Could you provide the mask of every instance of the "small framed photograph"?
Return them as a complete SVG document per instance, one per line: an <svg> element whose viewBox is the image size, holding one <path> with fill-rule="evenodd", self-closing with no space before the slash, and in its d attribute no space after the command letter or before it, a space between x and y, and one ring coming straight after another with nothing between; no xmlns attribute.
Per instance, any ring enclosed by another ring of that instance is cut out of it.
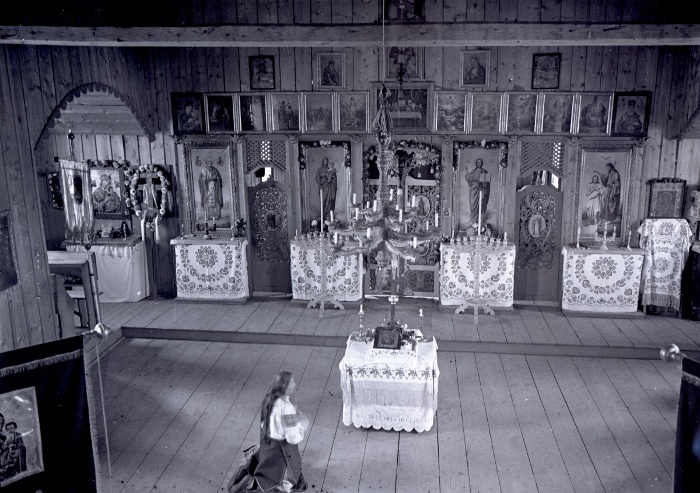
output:
<svg viewBox="0 0 700 493"><path fill-rule="evenodd" d="M460 87L480 87L489 85L490 65L490 58L491 52L488 50L480 50L476 51L460 51L460 65L461 69L460 78Z"/></svg>
<svg viewBox="0 0 700 493"><path fill-rule="evenodd" d="M434 127L436 132L444 132L453 133L455 132L464 133L466 126L466 110L467 92L451 92L435 91L435 118Z"/></svg>
<svg viewBox="0 0 700 493"><path fill-rule="evenodd" d="M206 115L206 121L207 133L231 133L235 132L234 104L234 97L230 94L208 94L205 95Z"/></svg>
<svg viewBox="0 0 700 493"><path fill-rule="evenodd" d="M390 47L386 48L385 59L385 77L391 79L398 79L400 74L403 80L418 79L424 79L424 53L423 48L415 47Z"/></svg>
<svg viewBox="0 0 700 493"><path fill-rule="evenodd" d="M192 134L200 134L204 133L203 108L204 110L203 94L199 93L172 93L171 97L173 116L173 130L175 135Z"/></svg>
<svg viewBox="0 0 700 493"><path fill-rule="evenodd" d="M469 106L467 131L470 133L500 133L501 127L502 111L501 111L504 94L500 93L474 92L469 95L470 102Z"/></svg>
<svg viewBox="0 0 700 493"><path fill-rule="evenodd" d="M427 132L432 123L430 117L432 113L433 97L433 87L431 83L423 82L412 82L404 83L400 86L397 82L385 83L388 91L386 104L391 118L394 131L419 132ZM372 106L371 114L374 115L379 107L381 83L372 83Z"/></svg>
<svg viewBox="0 0 700 493"><path fill-rule="evenodd" d="M610 129L612 102L612 93L583 93L579 95L580 100L576 133L590 135L606 135L610 133Z"/></svg>
<svg viewBox="0 0 700 493"><path fill-rule="evenodd" d="M542 123L539 127L539 132L552 134L571 133L572 129L572 124L574 93L547 93L543 95L542 100L543 109L541 113L542 115Z"/></svg>
<svg viewBox="0 0 700 493"><path fill-rule="evenodd" d="M250 88L253 90L275 90L275 70L274 55L257 55L248 57L249 65Z"/></svg>
<svg viewBox="0 0 700 493"><path fill-rule="evenodd" d="M613 124L612 135L617 136L631 136L635 137L646 136L648 127L651 104L651 92L628 92L624 93L614 93L614 99Z"/></svg>
<svg viewBox="0 0 700 493"><path fill-rule="evenodd" d="M533 54L532 75L532 89L557 89L559 86L559 81L561 58L561 53L542 54L537 53Z"/></svg>
<svg viewBox="0 0 700 493"><path fill-rule="evenodd" d="M369 92L341 92L337 93L337 104L338 108L336 112L338 120L337 128L342 132L358 132L365 133L369 131Z"/></svg>
<svg viewBox="0 0 700 493"><path fill-rule="evenodd" d="M303 93L304 107L304 132L323 132L325 133L334 131L333 106L333 93L329 92L325 93Z"/></svg>
<svg viewBox="0 0 700 493"><path fill-rule="evenodd" d="M123 169L111 167L97 167L90 169L91 192L91 196L94 214L96 219L124 219L125 215L125 196L124 174Z"/></svg>
<svg viewBox="0 0 700 493"><path fill-rule="evenodd" d="M681 179L669 178L662 178L660 179L654 179L649 181L650 187L650 195L648 215L649 218L681 218L683 210L685 194L686 181Z"/></svg>
<svg viewBox="0 0 700 493"><path fill-rule="evenodd" d="M38 413L38 405L35 387L28 387L0 394L0 426L2 426L2 447L0 471L0 487L6 487L12 483L21 479L44 471L42 443L42 436Z"/></svg>
<svg viewBox="0 0 700 493"><path fill-rule="evenodd" d="M506 93L507 101L507 109L506 132L534 133L536 120L538 94L530 92L512 92Z"/></svg>
<svg viewBox="0 0 700 493"><path fill-rule="evenodd" d="M402 337L401 330L398 328L376 327L375 331L374 348L383 349L392 349L396 350L401 348Z"/></svg>
<svg viewBox="0 0 700 493"><path fill-rule="evenodd" d="M318 53L316 59L316 86L322 89L328 89L330 90L344 88L346 85L346 79L345 68L346 52L331 52L329 53Z"/></svg>
<svg viewBox="0 0 700 493"><path fill-rule="evenodd" d="M297 132L301 130L300 121L300 95L297 93L271 93L272 132Z"/></svg>
<svg viewBox="0 0 700 493"><path fill-rule="evenodd" d="M240 119L238 123L241 132L268 132L268 107L266 94L239 94L238 99L239 115Z"/></svg>

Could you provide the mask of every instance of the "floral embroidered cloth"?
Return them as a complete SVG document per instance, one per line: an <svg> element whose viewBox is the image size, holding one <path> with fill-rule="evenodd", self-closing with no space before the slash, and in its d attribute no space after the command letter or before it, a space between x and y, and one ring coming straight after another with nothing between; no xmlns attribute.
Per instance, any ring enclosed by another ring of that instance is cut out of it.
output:
<svg viewBox="0 0 700 493"><path fill-rule="evenodd" d="M513 303L514 281L514 267L516 250L514 244L500 245L485 243L482 247L479 278L479 299L491 306L500 307L510 307ZM475 282L474 269L475 243L470 243L441 244L440 299L442 305L460 305L474 298Z"/></svg>
<svg viewBox="0 0 700 493"><path fill-rule="evenodd" d="M640 246L649 256L642 275L642 305L670 306L677 310L680 310L681 286L681 275L691 247L693 234L689 225L685 219L645 219L638 230L640 237Z"/></svg>
<svg viewBox="0 0 700 493"><path fill-rule="evenodd" d="M636 312L638 307L642 268L644 260L644 253L641 249L612 248L608 250L594 249L582 249L565 246L562 250L563 259L562 306L563 310L597 312Z"/></svg>
<svg viewBox="0 0 700 493"><path fill-rule="evenodd" d="M176 269L177 297L183 299L235 300L248 298L249 294L247 261L246 252L247 240L236 239L228 240L202 240L198 241L173 239L170 243L175 245L176 255Z"/></svg>
<svg viewBox="0 0 700 493"><path fill-rule="evenodd" d="M437 408L439 371L437 360L437 345L434 339L417 343L414 351L409 344L400 350L374 349L372 342L357 341L351 335L347 342L345 354L339 365L343 400L343 424L359 427L401 431L426 431L431 429Z"/></svg>
<svg viewBox="0 0 700 493"><path fill-rule="evenodd" d="M313 241L297 240L291 240L291 272L293 299L308 300L321 292L321 279L322 275L320 247L317 239ZM327 246L325 251L326 269L326 289L328 293L337 296L337 301L356 301L362 299L362 258L361 254L345 255L334 255L332 246Z"/></svg>

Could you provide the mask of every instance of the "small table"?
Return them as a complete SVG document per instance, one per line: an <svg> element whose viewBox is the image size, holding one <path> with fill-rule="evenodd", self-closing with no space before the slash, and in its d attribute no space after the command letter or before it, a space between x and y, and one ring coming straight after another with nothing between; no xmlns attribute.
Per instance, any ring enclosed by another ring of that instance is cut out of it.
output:
<svg viewBox="0 0 700 493"><path fill-rule="evenodd" d="M629 250L623 247L611 247L607 250L596 248L578 248L566 246L562 249L563 260L562 309L579 312L600 312L633 313L637 311L639 298L642 269L645 255L642 250L636 248Z"/></svg>
<svg viewBox="0 0 700 493"><path fill-rule="evenodd" d="M437 345L434 338L428 341L417 342L415 350L405 345L401 350L373 349L373 343L358 339L360 334L355 332L348 338L345 355L340 363L341 387L343 394L343 424L360 427L400 431L426 431L431 429L437 408L439 371L437 360Z"/></svg>
<svg viewBox="0 0 700 493"><path fill-rule="evenodd" d="M246 239L238 238L225 239L178 238L170 240L170 244L175 246L176 260L177 299L194 300L245 301L249 296L249 285L246 249L248 243Z"/></svg>

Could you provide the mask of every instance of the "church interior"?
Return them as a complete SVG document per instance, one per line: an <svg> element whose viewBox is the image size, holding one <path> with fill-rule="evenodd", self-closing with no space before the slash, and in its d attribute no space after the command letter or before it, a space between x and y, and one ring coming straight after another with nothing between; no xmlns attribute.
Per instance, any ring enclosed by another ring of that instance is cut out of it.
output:
<svg viewBox="0 0 700 493"><path fill-rule="evenodd" d="M700 303L700 14L675 0L215 0L58 0L4 7L0 19L0 488L10 491L145 492L211 493L229 490L249 449L261 441L261 403L280 369L293 373L297 386L293 400L309 421L298 447L308 492L624 492L691 491L700 457L683 455L700 419L687 397L700 392Z"/></svg>

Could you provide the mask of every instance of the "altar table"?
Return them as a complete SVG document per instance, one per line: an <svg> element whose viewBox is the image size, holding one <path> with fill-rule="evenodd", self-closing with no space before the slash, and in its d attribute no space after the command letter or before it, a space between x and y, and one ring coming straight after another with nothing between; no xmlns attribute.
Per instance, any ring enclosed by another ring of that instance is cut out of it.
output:
<svg viewBox="0 0 700 493"><path fill-rule="evenodd" d="M509 307L513 306L514 280L514 270L516 249L514 243L500 244L484 242L482 245L479 278L479 299L484 303L492 307ZM440 299L441 305L461 305L474 296L475 281L474 270L474 259L476 251L476 242L441 243Z"/></svg>
<svg viewBox="0 0 700 493"><path fill-rule="evenodd" d="M318 238L312 239L295 239L291 241L291 275L293 299L304 300L310 300L321 292L321 252ZM343 255L334 253L333 247L328 242L325 247L326 269L326 287L327 293L336 296L337 301L359 301L362 297L362 254ZM326 242L332 241L326 238Z"/></svg>
<svg viewBox="0 0 700 493"><path fill-rule="evenodd" d="M99 282L100 292L99 296L100 302L135 302L150 296L149 287L145 246L140 236L133 236L125 239L100 239L91 245L90 251L95 253L97 275ZM84 252L85 248L82 245L67 241L63 243L68 252Z"/></svg>
<svg viewBox="0 0 700 493"><path fill-rule="evenodd" d="M248 243L246 239L238 238L227 239L177 238L171 240L170 244L175 246L176 260L176 283L178 299L195 300L245 301L249 296L249 285L246 249Z"/></svg>
<svg viewBox="0 0 700 493"><path fill-rule="evenodd" d="M401 431L426 431L431 429L437 408L439 371L437 360L437 345L434 339L418 342L414 351L410 345L404 345L401 350L373 349L373 341L358 340L358 333L352 333L348 339L345 354L339 365L343 398L343 424L359 427Z"/></svg>
<svg viewBox="0 0 700 493"><path fill-rule="evenodd" d="M578 248L566 246L562 250L563 259L562 310L586 312L633 313L638 309L642 270L645 254L641 249L635 248L628 250L623 247L611 247L607 250L596 248Z"/></svg>

